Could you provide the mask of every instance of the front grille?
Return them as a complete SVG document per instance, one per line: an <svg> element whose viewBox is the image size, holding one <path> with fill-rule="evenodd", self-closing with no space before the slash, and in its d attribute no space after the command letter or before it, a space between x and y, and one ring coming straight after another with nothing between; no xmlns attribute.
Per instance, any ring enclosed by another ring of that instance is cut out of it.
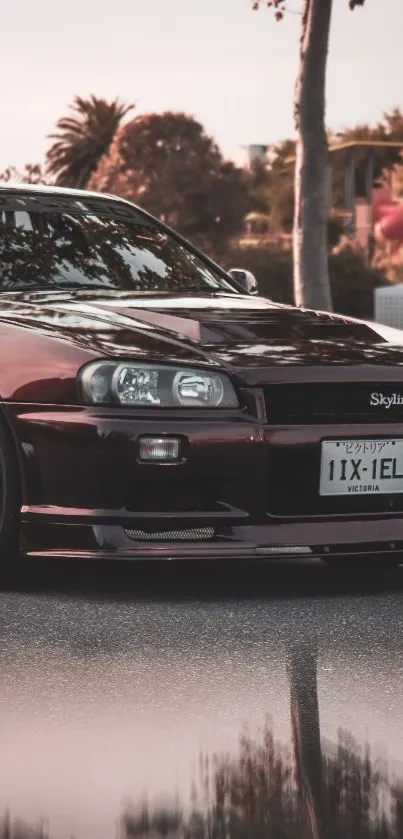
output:
<svg viewBox="0 0 403 839"><path fill-rule="evenodd" d="M371 422L378 423L403 422L403 380L401 386L397 384L347 383L314 383L287 385L273 385L265 388L265 401L268 424L302 424L366 423ZM371 406L371 397L374 393L393 399L396 404Z"/></svg>
<svg viewBox="0 0 403 839"><path fill-rule="evenodd" d="M277 446L270 450L268 460L268 495L266 508L269 515L283 517L300 517L335 515L365 515L389 513L397 513L403 511L403 494L387 495L382 494L359 496L319 496L321 446L318 444L301 447Z"/></svg>
<svg viewBox="0 0 403 839"><path fill-rule="evenodd" d="M215 531L213 527L202 527L198 528L157 531L147 531L139 529L125 529L126 535L131 539L136 541L151 542L196 542L209 541L213 539L215 535Z"/></svg>

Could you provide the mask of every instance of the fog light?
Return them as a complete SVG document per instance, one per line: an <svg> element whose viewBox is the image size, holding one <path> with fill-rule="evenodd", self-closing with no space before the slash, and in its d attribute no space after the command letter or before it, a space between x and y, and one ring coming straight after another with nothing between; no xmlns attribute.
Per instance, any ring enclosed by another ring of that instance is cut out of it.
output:
<svg viewBox="0 0 403 839"><path fill-rule="evenodd" d="M172 438L142 437L139 441L139 460L143 462L171 463L180 461L181 443L180 438Z"/></svg>

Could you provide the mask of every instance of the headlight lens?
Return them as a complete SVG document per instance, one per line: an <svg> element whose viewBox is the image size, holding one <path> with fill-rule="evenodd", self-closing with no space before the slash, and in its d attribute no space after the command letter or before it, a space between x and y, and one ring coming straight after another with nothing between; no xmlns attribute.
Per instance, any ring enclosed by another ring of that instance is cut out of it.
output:
<svg viewBox="0 0 403 839"><path fill-rule="evenodd" d="M222 403L225 396L225 391L223 382L221 376L201 373L183 371L176 374L173 380L173 393L176 403L184 406L199 405L205 404L206 405L218 406Z"/></svg>
<svg viewBox="0 0 403 839"><path fill-rule="evenodd" d="M79 374L79 384L84 401L88 404L110 405L114 404L137 407L145 407L150 406L165 407L230 408L239 406L235 391L229 378L224 374L209 371L125 362L99 361L86 366Z"/></svg>

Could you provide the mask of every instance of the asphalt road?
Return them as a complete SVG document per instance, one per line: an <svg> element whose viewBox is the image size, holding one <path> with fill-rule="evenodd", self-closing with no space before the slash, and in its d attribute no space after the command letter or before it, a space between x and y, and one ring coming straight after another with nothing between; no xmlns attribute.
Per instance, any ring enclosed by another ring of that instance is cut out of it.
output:
<svg viewBox="0 0 403 839"><path fill-rule="evenodd" d="M0 595L0 812L5 814L0 836L22 839L50 835L53 839L161 836L192 836L304 837L361 838L379 835L372 831L383 823L383 838L403 836L400 780L403 776L402 706L403 702L403 568L383 573L336 573L315 562L285 563L247 566L172 566L30 565L24 569L18 589Z"/></svg>

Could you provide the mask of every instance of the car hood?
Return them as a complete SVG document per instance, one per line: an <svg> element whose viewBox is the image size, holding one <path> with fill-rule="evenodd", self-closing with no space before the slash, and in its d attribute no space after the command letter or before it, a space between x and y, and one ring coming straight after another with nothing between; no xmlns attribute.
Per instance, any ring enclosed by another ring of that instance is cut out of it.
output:
<svg viewBox="0 0 403 839"><path fill-rule="evenodd" d="M3 294L0 320L46 333L97 355L224 367L237 373L249 381L259 381L259 371L306 365L318 367L333 365L403 365L403 332L401 345L388 343L374 325L343 317L285 306L261 298L221 295L202 297L131 297L125 293L66 292Z"/></svg>

